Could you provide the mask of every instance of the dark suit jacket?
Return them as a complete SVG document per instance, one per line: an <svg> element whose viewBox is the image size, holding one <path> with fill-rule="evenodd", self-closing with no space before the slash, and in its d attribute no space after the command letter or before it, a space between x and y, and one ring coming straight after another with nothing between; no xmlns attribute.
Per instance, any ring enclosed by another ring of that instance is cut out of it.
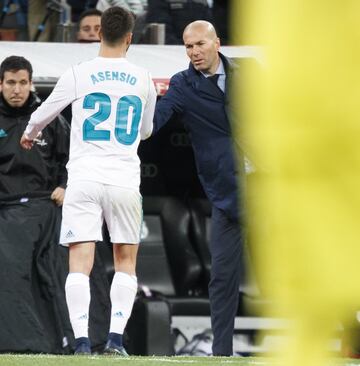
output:
<svg viewBox="0 0 360 366"><path fill-rule="evenodd" d="M242 159L237 160L241 165L235 162L235 158L232 133L229 118L231 107L228 102L228 83L234 70L234 66L229 59L220 54L226 71L226 88L225 95L211 81L207 79L190 64L188 69L175 74L171 79L169 89L165 95L157 102L154 120L154 133L165 124L175 114L179 115L189 133L192 142L199 178L209 199L214 206L222 210L232 219L238 219L239 215L238 204L238 183L237 178L239 170L242 170Z"/></svg>

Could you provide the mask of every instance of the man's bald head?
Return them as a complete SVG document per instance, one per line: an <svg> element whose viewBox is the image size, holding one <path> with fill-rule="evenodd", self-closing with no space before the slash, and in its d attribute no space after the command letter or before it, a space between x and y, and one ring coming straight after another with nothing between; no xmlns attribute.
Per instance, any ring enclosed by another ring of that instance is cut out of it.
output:
<svg viewBox="0 0 360 366"><path fill-rule="evenodd" d="M186 26L183 33L183 39L187 54L191 61L195 69L204 73L213 74L215 73L220 62L218 53L220 46L220 41L212 24L206 21L200 20L193 22Z"/></svg>
<svg viewBox="0 0 360 366"><path fill-rule="evenodd" d="M183 36L188 32L194 32L199 31L207 33L207 36L211 39L218 39L216 31L214 27L210 22L202 20L197 20L187 25L184 30L183 35Z"/></svg>

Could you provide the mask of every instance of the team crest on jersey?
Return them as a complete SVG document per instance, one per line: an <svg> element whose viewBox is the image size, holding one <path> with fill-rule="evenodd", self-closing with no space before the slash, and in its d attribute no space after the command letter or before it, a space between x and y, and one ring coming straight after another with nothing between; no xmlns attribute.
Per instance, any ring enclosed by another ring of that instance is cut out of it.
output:
<svg viewBox="0 0 360 366"><path fill-rule="evenodd" d="M88 320L88 315L89 314L85 313L77 318L79 319L77 320Z"/></svg>
<svg viewBox="0 0 360 366"><path fill-rule="evenodd" d="M48 144L45 139L41 139L35 138L33 141L38 145L43 147L44 146L48 145Z"/></svg>

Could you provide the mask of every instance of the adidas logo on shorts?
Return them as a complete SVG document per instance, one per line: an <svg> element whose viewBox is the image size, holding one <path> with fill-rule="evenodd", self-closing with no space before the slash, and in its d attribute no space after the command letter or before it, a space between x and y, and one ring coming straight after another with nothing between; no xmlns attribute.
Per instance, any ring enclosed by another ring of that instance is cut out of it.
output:
<svg viewBox="0 0 360 366"><path fill-rule="evenodd" d="M68 239L69 238L71 238L75 237L75 236L71 230L69 230L66 235L65 237Z"/></svg>

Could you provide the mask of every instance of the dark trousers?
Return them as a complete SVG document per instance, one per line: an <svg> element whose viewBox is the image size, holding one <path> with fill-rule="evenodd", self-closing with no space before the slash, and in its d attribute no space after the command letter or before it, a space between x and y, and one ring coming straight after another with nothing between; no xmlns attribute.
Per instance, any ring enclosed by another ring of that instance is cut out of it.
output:
<svg viewBox="0 0 360 366"><path fill-rule="evenodd" d="M241 257L243 252L244 240L244 231L238 222L230 220L221 210L213 207L212 212L211 237L210 241L211 261L211 277L209 285L209 296L210 300L212 329L214 336L213 344L212 348L214 356L219 355L228 356L233 355L233 344L234 322L238 307L239 301L239 290L241 267Z"/></svg>
<svg viewBox="0 0 360 366"><path fill-rule="evenodd" d="M51 201L49 196L30 198L23 203L19 199L0 202L0 316L1 320L0 335L0 352L24 352L63 353L67 352L63 345L63 339L71 334L71 330L63 290L63 286L67 269L64 265L66 252L60 250L58 242L61 214L60 209Z"/></svg>

